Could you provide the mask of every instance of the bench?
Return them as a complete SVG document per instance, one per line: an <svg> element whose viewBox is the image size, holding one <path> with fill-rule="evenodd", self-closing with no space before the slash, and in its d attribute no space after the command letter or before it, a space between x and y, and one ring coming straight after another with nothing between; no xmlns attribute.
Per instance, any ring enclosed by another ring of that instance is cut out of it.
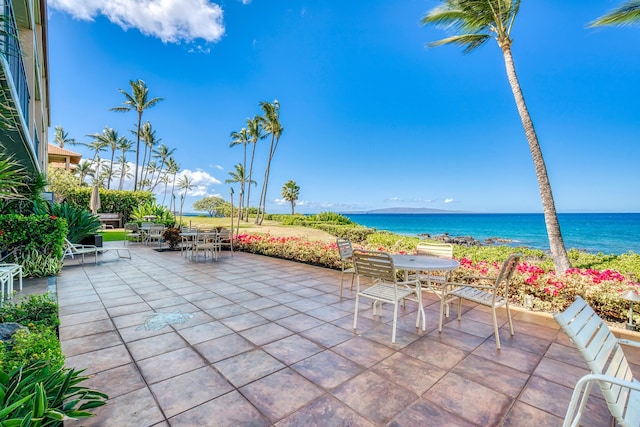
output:
<svg viewBox="0 0 640 427"><path fill-rule="evenodd" d="M99 221L103 224L103 228L122 228L122 213L99 213L97 214Z"/></svg>

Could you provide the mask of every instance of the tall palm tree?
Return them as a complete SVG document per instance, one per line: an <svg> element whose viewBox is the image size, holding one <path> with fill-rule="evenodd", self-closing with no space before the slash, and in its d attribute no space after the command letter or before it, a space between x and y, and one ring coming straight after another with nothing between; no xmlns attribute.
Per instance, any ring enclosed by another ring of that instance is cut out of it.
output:
<svg viewBox="0 0 640 427"><path fill-rule="evenodd" d="M283 186L281 192L283 199L288 201L291 205L291 214L294 215L295 202L297 201L299 196L300 188L294 180L288 180Z"/></svg>
<svg viewBox="0 0 640 427"><path fill-rule="evenodd" d="M258 214L255 223L261 225L264 218L267 193L271 162L273 158L281 136L284 130L280 121L280 103L276 100L272 103L264 101L260 102L260 106L265 114L260 118L264 130L267 135L271 135L271 140L267 162L265 170L263 185L260 200Z"/></svg>
<svg viewBox="0 0 640 427"><path fill-rule="evenodd" d="M180 226L182 223L182 215L184 202L189 191L190 191L195 187L193 183L193 179L190 178L186 175L178 179L178 188L184 192L181 195L180 219Z"/></svg>
<svg viewBox="0 0 640 427"><path fill-rule="evenodd" d="M88 177L93 177L94 173L91 162L87 160L82 160L77 166L74 173L78 175L80 185L86 184L85 179Z"/></svg>
<svg viewBox="0 0 640 427"><path fill-rule="evenodd" d="M131 94L122 89L118 90L125 96L125 100L122 106L110 108L110 111L123 112L127 112L133 110L137 111L137 130L135 175L134 176L134 191L138 189L138 178L140 135L142 120L142 115L145 110L154 106L164 98L157 97L149 99L148 89L145 82L139 78L136 82L132 80L129 82L132 91Z"/></svg>
<svg viewBox="0 0 640 427"><path fill-rule="evenodd" d="M160 161L159 167L160 171L155 182L152 187L152 190L157 186L163 175L167 175L166 169L167 163L168 158L177 150L175 149L169 149L165 144L161 144L153 153L154 157Z"/></svg>
<svg viewBox="0 0 640 427"><path fill-rule="evenodd" d="M177 163L173 157L169 157L167 161L167 172L173 175L170 203L170 211L171 209L171 205L173 205L173 211L175 216L175 191L176 177L181 168L180 164Z"/></svg>
<svg viewBox="0 0 640 427"><path fill-rule="evenodd" d="M130 177L129 168L127 164L126 153L132 151L133 143L128 139L123 137L118 140L118 148L121 152L121 156L119 156L118 161L120 165L120 170L119 177L120 177L118 189L122 191L124 184L124 180L128 177Z"/></svg>
<svg viewBox="0 0 640 427"><path fill-rule="evenodd" d="M591 27L613 25L619 26L639 24L640 22L640 0L631 0L613 10L588 25Z"/></svg>
<svg viewBox="0 0 640 427"><path fill-rule="evenodd" d="M238 210L239 214L239 221L243 216L243 210L245 189L244 172L246 169L247 145L249 142L249 137L248 132L246 128L242 128L240 131L232 132L230 136L233 139L230 143L230 147L233 147L237 145L243 145L243 161L241 165L243 173L243 177L241 181L235 181L240 183L240 189L239 206Z"/></svg>
<svg viewBox="0 0 640 427"><path fill-rule="evenodd" d="M245 171L244 167L240 162L234 166L235 170L227 173L232 177L225 180L225 183L240 183L242 189L247 183L250 188L251 184L256 185L256 181L249 181L245 175ZM238 216L238 220L242 219L242 212L243 202L241 197L240 199Z"/></svg>
<svg viewBox="0 0 640 427"><path fill-rule="evenodd" d="M262 139L266 136L263 133L262 123L259 116L256 116L252 119L247 117L247 126L246 128L252 145L252 149L250 163L248 178L248 182L256 182L252 181L254 157L255 157L255 152L258 140ZM250 200L250 196L251 186L249 185L246 196L245 222L248 222L249 218Z"/></svg>
<svg viewBox="0 0 640 427"><path fill-rule="evenodd" d="M494 37L503 54L508 79L523 126L533 160L541 196L546 227L555 268L558 273L564 273L571 265L564 245L547 170L534 126L525 102L516 72L511 50L512 41L511 33L515 19L519 10L520 0L445 0L442 5L431 10L422 20L422 25L431 24L442 25L458 30L458 34L430 43L430 46L439 46L449 44L463 46L465 54L472 51Z"/></svg>
<svg viewBox="0 0 640 427"><path fill-rule="evenodd" d="M142 175L142 180L148 182L152 182L152 179L148 179L147 175L149 174L154 148L162 139L156 137L156 131L152 127L151 122L145 122L142 127L141 132L141 138L145 145L144 153L142 163L143 168Z"/></svg>
<svg viewBox="0 0 640 427"><path fill-rule="evenodd" d="M127 139L123 136L119 136L117 131L109 127L105 127L102 134L95 133L87 135L92 137L97 140L102 144L103 148L107 148L111 150L111 153L109 170L113 171L113 167L115 155L116 150L120 149L120 147ZM110 185L113 174L109 174L107 182L107 189L110 189Z"/></svg>
<svg viewBox="0 0 640 427"><path fill-rule="evenodd" d="M55 129L55 141L59 146L60 148L64 148L65 144L70 144L72 145L76 143L76 141L74 138L70 138L67 132L65 132L62 126L56 126Z"/></svg>

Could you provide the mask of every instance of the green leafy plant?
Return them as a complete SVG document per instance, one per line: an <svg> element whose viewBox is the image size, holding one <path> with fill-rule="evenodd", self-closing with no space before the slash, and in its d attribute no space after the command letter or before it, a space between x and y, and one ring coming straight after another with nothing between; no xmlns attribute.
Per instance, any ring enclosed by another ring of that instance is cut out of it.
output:
<svg viewBox="0 0 640 427"><path fill-rule="evenodd" d="M101 224L97 216L93 215L90 211L72 206L66 203L54 203L50 205L48 204L36 213L45 214L65 219L67 223L68 229L67 239L74 243L78 243L83 239L88 236L96 234L101 228Z"/></svg>
<svg viewBox="0 0 640 427"><path fill-rule="evenodd" d="M17 301L6 301L0 310L0 322L14 322L19 323L25 326L30 325L43 326L54 330L59 325L58 310L58 305L54 298L49 294L31 294Z"/></svg>
<svg viewBox="0 0 640 427"><path fill-rule="evenodd" d="M100 212L122 213L124 223L128 222L131 217L131 212L139 206L156 201L153 193L146 191L134 191L112 190L101 188L100 193L101 205ZM92 187L78 187L69 190L66 195L65 202L71 206L78 208L89 209L90 198Z"/></svg>
<svg viewBox="0 0 640 427"><path fill-rule="evenodd" d="M109 396L105 394L79 384L89 378L80 371L63 368L54 368L43 361L24 366L8 371L0 368L0 423L4 426L39 426L62 426L63 420L68 419L82 419L94 416L89 410L105 405Z"/></svg>
<svg viewBox="0 0 640 427"><path fill-rule="evenodd" d="M8 344L4 343L7 347L2 364L3 369L11 370L41 361L45 361L52 367L56 369L63 366L65 358L62 352L55 330L44 327L38 327L30 323L25 329L20 329L15 332Z"/></svg>

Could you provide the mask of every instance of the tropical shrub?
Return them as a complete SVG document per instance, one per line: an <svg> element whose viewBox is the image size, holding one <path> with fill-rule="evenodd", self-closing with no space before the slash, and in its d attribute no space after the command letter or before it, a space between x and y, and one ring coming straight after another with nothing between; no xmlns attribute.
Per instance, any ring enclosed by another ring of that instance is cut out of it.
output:
<svg viewBox="0 0 640 427"><path fill-rule="evenodd" d="M41 361L45 361L54 369L62 368L65 358L62 352L55 330L44 327L38 327L32 324L28 324L26 328L17 330L13 335L9 343L2 343L2 345L7 345L6 351L0 365L4 370L12 370L22 366L26 366Z"/></svg>
<svg viewBox="0 0 640 427"><path fill-rule="evenodd" d="M47 214L60 218L66 219L68 228L68 232L66 238L73 243L78 243L88 236L96 234L101 228L101 224L98 217L92 214L89 210L72 206L66 203L55 203L48 204L36 213Z"/></svg>
<svg viewBox="0 0 640 427"><path fill-rule="evenodd" d="M63 252L63 243L68 231L66 220L50 215L37 215L25 216L16 214L0 215L0 247L9 252L13 251L14 255L10 261L21 264L23 268L23 274L28 277L56 274L60 271Z"/></svg>
<svg viewBox="0 0 640 427"><path fill-rule="evenodd" d="M31 324L40 327L40 326L54 329L59 326L58 309L58 305L55 299L49 294L32 294L25 297L18 301L6 301L0 310L0 323L11 322L19 323L26 326Z"/></svg>
<svg viewBox="0 0 640 427"><path fill-rule="evenodd" d="M167 227L172 227L175 223L175 219L172 213L165 206L159 205L154 201L148 202L134 208L131 213L131 218L138 222L142 222L145 216L155 216L156 218L154 222L163 224Z"/></svg>
<svg viewBox="0 0 640 427"><path fill-rule="evenodd" d="M5 426L62 426L65 419L80 419L94 416L88 410L105 405L109 396L78 384L89 378L81 375L82 371L60 367L54 368L43 361L9 370L0 369L0 416L0 423Z"/></svg>
<svg viewBox="0 0 640 427"><path fill-rule="evenodd" d="M99 188L101 206L99 212L110 213L122 213L123 223L129 222L132 212L141 205L149 203L155 202L155 197L152 192L142 191L132 191L110 190ZM89 209L92 187L78 187L69 191L65 200L66 203L77 208Z"/></svg>
<svg viewBox="0 0 640 427"><path fill-rule="evenodd" d="M176 249L180 245L182 238L180 235L180 230L172 227L167 229L162 232L162 237L169 245L171 249Z"/></svg>

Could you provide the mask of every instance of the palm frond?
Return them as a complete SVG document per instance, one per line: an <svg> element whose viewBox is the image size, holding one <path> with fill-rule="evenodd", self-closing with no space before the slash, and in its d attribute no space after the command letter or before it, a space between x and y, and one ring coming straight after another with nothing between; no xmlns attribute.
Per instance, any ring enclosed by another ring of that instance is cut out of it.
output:
<svg viewBox="0 0 640 427"><path fill-rule="evenodd" d="M490 36L485 34L463 34L465 35L460 35L448 37L444 39L428 43L428 47L436 47L448 44L453 44L458 45L464 48L463 53L469 53L489 40Z"/></svg>
<svg viewBox="0 0 640 427"><path fill-rule="evenodd" d="M588 27L604 26L609 25L623 26L628 25L640 24L640 0L631 0L601 17L590 23Z"/></svg>

